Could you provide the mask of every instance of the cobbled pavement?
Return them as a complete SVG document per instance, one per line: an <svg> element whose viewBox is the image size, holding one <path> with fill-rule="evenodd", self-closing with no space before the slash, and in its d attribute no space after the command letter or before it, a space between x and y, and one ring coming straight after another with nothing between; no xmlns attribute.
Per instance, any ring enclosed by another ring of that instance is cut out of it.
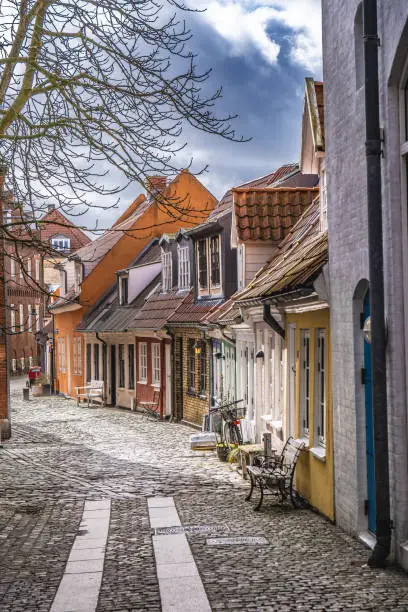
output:
<svg viewBox="0 0 408 612"><path fill-rule="evenodd" d="M256 513L244 498L248 486L230 466L218 462L213 453L193 453L189 448L190 429L184 425L152 422L135 413L107 408L78 408L72 400L60 398L35 398L26 403L22 399L22 379L11 382L12 437L0 450L0 612L49 611L80 523L85 499L112 498L111 518L98 611L159 611L161 607L147 508L147 496L173 496L183 525L214 525L218 527L217 536L263 536L269 541L267 546L210 547L205 544L208 533L194 533L187 536L209 600L213 610L312 611L408 611L408 575L395 567L374 571L366 566L368 552L365 547L313 512L265 503L262 512Z"/></svg>

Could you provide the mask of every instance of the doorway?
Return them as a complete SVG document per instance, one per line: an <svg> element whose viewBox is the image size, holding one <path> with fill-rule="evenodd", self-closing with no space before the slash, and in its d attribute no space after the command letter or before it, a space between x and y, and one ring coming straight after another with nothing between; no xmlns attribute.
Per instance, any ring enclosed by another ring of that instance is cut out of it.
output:
<svg viewBox="0 0 408 612"><path fill-rule="evenodd" d="M364 354L365 410L366 455L367 483L367 506L368 528L372 533L376 532L376 495L375 475L374 452L373 408L372 403L372 366L371 345L364 337ZM364 323L370 315L369 291L364 298L363 311Z"/></svg>
<svg viewBox="0 0 408 612"><path fill-rule="evenodd" d="M111 378L111 405L114 406L116 405L116 345L111 345L111 360L110 366L111 366L110 370Z"/></svg>

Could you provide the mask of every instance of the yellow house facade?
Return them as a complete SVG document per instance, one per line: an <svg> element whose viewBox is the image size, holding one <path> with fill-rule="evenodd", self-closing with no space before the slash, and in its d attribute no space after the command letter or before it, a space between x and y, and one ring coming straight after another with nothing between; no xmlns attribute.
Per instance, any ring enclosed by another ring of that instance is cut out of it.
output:
<svg viewBox="0 0 408 612"><path fill-rule="evenodd" d="M296 438L302 438L305 443L305 449L302 453L296 469L296 489L315 508L334 521L334 485L331 368L330 333L330 308L325 307L298 313L286 313L286 349L288 357L288 383L294 385L294 432ZM288 391L285 414L289 415L291 391ZM295 369L295 376L291 377L289 373Z"/></svg>

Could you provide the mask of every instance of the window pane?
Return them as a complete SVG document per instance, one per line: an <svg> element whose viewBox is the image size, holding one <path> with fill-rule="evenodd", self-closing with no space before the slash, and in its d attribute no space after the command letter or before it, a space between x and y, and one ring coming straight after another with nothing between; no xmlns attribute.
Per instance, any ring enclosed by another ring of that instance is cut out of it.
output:
<svg viewBox="0 0 408 612"><path fill-rule="evenodd" d="M300 349L300 374L301 378L300 383L300 405L301 411L300 415L301 419L300 426L301 435L309 436L310 401L310 330L301 330L300 337L301 346Z"/></svg>
<svg viewBox="0 0 408 612"><path fill-rule="evenodd" d="M123 388L125 385L125 366L124 349L124 345L120 343L119 348L119 387Z"/></svg>
<svg viewBox="0 0 408 612"><path fill-rule="evenodd" d="M132 344L128 345L128 371L129 377L128 388L130 389L134 389L135 387L135 378L134 357L134 346L135 345Z"/></svg>
<svg viewBox="0 0 408 612"><path fill-rule="evenodd" d="M91 369L92 349L92 345L88 343L87 342L86 351L86 359L87 365L86 370L87 382L90 382L92 374L91 373Z"/></svg>
<svg viewBox="0 0 408 612"><path fill-rule="evenodd" d="M194 393L196 390L196 371L195 348L195 339L189 339L188 342L188 385L189 391Z"/></svg>
<svg viewBox="0 0 408 612"><path fill-rule="evenodd" d="M198 243L198 258L199 278L199 282L200 288L207 288L208 283L207 280L207 261L206 244L206 240L200 240Z"/></svg>
<svg viewBox="0 0 408 612"><path fill-rule="evenodd" d="M220 265L219 242L219 237L217 236L211 238L210 246L211 256L211 285L220 285Z"/></svg>

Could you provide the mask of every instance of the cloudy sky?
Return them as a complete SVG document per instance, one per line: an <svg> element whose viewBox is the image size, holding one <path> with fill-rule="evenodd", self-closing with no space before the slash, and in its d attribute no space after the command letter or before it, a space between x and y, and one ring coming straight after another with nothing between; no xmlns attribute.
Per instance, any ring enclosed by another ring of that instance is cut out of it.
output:
<svg viewBox="0 0 408 612"><path fill-rule="evenodd" d="M185 136L190 145L184 153L186 161L191 154L195 170L208 164L210 170L199 178L218 199L228 188L271 171L283 163L297 161L299 157L300 127L305 75L321 80L321 0L185 0L191 8L206 8L205 13L188 14L188 22L194 35L191 46L198 56L200 69L213 68L211 83L214 88L222 85L224 93L219 110L240 115L233 126L244 136L253 138L249 143L235 144L197 132L186 132ZM124 210L141 189L136 185L122 194L119 210ZM106 212L105 224L119 215L118 210Z"/></svg>

